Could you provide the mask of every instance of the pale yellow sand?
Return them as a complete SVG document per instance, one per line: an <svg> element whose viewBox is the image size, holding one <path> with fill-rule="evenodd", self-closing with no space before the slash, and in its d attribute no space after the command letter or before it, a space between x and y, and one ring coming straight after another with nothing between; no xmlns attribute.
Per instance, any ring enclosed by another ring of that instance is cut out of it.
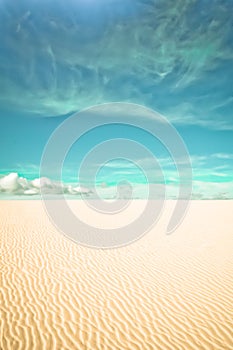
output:
<svg viewBox="0 0 233 350"><path fill-rule="evenodd" d="M124 248L109 250L95 250L79 246L58 233L47 217L40 201L0 201L1 275L1 289L0 346L1 350L86 349L130 349L173 349L233 349L233 201L193 201L184 222L172 236L165 236L164 231L167 224L173 203L169 202L165 211L158 224L151 232L135 243ZM78 207L81 202L75 202Z"/></svg>

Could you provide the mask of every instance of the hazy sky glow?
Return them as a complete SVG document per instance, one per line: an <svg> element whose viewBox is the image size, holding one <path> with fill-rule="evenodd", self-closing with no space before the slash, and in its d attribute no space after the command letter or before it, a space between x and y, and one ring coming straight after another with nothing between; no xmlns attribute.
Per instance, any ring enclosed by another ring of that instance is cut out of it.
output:
<svg viewBox="0 0 233 350"><path fill-rule="evenodd" d="M16 172L30 180L39 176L39 167L42 151L52 131L72 113L99 103L112 102L131 102L141 104L156 110L172 122L185 141L192 160L194 177L194 188L198 197L222 196L233 198L233 64L233 2L228 0L88 0L46 0L22 0L17 2L12 0L1 0L0 5L0 113L1 120L0 139L1 152L0 163L0 175ZM169 156L157 141L134 129L129 130L109 126L83 138L72 149L65 162L64 182L75 182L79 165L88 150L99 142L110 138L127 136L144 144L158 158L165 173L166 182L177 184L178 180L175 168ZM109 164L99 172L98 183L115 184L121 177L140 184L146 181L138 169L127 162ZM150 170L150 160L135 156L135 160ZM139 115L147 123L154 123L145 115ZM88 170L87 177L80 180L88 185Z"/></svg>

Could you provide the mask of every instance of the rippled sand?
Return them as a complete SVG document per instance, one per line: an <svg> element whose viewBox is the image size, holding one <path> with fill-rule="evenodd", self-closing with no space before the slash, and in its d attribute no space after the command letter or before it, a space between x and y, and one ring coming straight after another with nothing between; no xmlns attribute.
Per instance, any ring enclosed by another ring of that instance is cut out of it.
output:
<svg viewBox="0 0 233 350"><path fill-rule="evenodd" d="M38 201L0 201L1 277L1 289L0 346L1 350L86 349L130 349L173 349L233 349L233 201L193 201L184 222L171 237L164 234L173 203L169 202L164 213L159 222L151 232L135 243L124 248L109 250L95 250L78 246L56 231L45 214L42 204ZM77 208L82 204L76 201Z"/></svg>

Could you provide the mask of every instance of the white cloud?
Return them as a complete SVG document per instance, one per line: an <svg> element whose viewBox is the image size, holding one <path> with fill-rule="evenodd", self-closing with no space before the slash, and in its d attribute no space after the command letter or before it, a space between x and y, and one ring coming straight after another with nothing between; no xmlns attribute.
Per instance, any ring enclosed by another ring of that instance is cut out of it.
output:
<svg viewBox="0 0 233 350"><path fill-rule="evenodd" d="M233 160L233 153L229 154L230 153L216 153L212 155L213 158L224 159L229 160Z"/></svg>
<svg viewBox="0 0 233 350"><path fill-rule="evenodd" d="M44 177L35 179L30 181L25 178L21 177L16 173L11 173L7 175L0 178L0 194L26 195L36 195L40 194L41 190L47 194L88 194L92 191L89 189L84 187L76 186L69 185L57 182Z"/></svg>

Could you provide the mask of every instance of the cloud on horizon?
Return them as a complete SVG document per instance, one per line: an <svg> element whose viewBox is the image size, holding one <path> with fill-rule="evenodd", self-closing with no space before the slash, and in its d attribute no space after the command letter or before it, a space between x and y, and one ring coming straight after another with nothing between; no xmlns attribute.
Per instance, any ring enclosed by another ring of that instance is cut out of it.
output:
<svg viewBox="0 0 233 350"><path fill-rule="evenodd" d="M104 164L90 164L82 175L81 179L72 169L78 169L77 164L70 164L64 167L63 171L62 182L48 177L39 178L40 167L32 164L27 167L19 163L13 172L9 170L5 169L4 174L0 175L0 195L6 198L8 196L39 196L41 189L49 195L58 195L63 193L67 195L73 195L88 194L94 197L95 193L94 186L96 185L102 196L108 198L113 198L117 192L116 186L121 184L125 181L132 184L134 192L134 198L145 198L147 191L147 181L151 178L153 186L166 186L166 189L168 198L177 198L179 189L180 179L175 165L170 157L158 157L157 160L161 167L164 178L161 183L161 174L159 170L154 168L154 162L149 158L136 159L128 161L127 159L118 159L110 161ZM233 153L214 153L207 155L190 155L193 172L193 179L192 184L193 188L192 199L233 199ZM95 185L89 179L94 170L98 169ZM176 163L185 165L185 159L176 159Z"/></svg>
<svg viewBox="0 0 233 350"><path fill-rule="evenodd" d="M0 178L0 194L10 195L19 195L23 196L24 195L29 196L36 195L40 195L41 191L46 194L50 195L67 194L75 195L88 194L92 191L84 187L78 186L74 186L55 181L49 179L44 177L40 178L36 178L32 180L28 180L27 178L19 176L17 173L10 173Z"/></svg>
<svg viewBox="0 0 233 350"><path fill-rule="evenodd" d="M117 186L108 186L105 184L100 185L95 188L90 189L79 185L61 183L45 178L39 178L29 181L25 177L21 177L16 173L11 173L0 178L0 198L8 198L16 197L14 198L32 197L41 198L41 189L45 195L58 196L62 194L75 196L76 199L81 195L87 195L96 198L96 191L101 198L112 199L116 198L117 194ZM233 199L233 181L221 183L215 182L193 181L193 190L191 199ZM133 198L146 198L148 189L147 184L132 184L133 188ZM166 183L166 199L178 199L179 185L172 183L167 185ZM128 186L121 185L121 199L128 199L127 195L129 190ZM163 192L161 190L165 185L163 184L153 184L158 190L158 194ZM159 199L159 197L154 199Z"/></svg>

